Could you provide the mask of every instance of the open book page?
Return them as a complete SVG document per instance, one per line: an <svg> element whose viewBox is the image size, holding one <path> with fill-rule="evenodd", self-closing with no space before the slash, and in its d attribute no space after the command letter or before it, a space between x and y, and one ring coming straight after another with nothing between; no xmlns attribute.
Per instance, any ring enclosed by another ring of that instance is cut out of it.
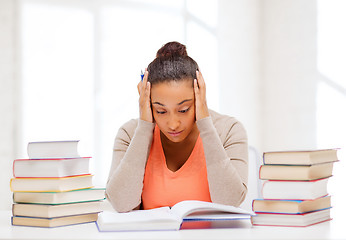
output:
<svg viewBox="0 0 346 240"><path fill-rule="evenodd" d="M108 222L108 221L113 223L117 222L122 223L132 223L136 222L140 223L145 222L166 221L180 221L180 218L172 214L169 207L160 207L162 208L158 208L149 210L136 210L129 212L124 213L120 213L113 211L105 211L103 215L103 220L104 222Z"/></svg>
<svg viewBox="0 0 346 240"><path fill-rule="evenodd" d="M190 219L190 220L195 219L193 220L202 219L211 219L215 220L222 219L236 219L251 218L249 217L255 213L231 206L214 203L198 201L194 201L183 201L173 206L171 210L174 214L179 216L185 220Z"/></svg>
<svg viewBox="0 0 346 240"><path fill-rule="evenodd" d="M120 213L113 211L105 211L99 214L99 217L97 221L97 224L100 231L129 231L152 230L179 230L182 220L182 219L171 213L170 208L168 207L159 208L148 210L138 210L125 213Z"/></svg>
<svg viewBox="0 0 346 240"><path fill-rule="evenodd" d="M130 231L153 230L178 230L183 220L224 220L245 219L249 219L253 213L236 207L206 202L196 201L184 201L179 203L178 203L171 208L167 207L163 207L149 210L138 210L125 213L118 213L114 211L105 211L99 214L99 217L97 221L97 225L100 231Z"/></svg>

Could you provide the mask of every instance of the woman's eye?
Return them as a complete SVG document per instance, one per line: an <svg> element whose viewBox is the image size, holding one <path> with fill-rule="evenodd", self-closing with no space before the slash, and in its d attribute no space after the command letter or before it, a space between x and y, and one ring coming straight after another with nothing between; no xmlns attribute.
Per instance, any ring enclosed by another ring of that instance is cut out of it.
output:
<svg viewBox="0 0 346 240"><path fill-rule="evenodd" d="M155 111L159 114L163 114L167 112L164 111Z"/></svg>
<svg viewBox="0 0 346 240"><path fill-rule="evenodd" d="M186 109L178 111L181 113L185 113L191 108L188 108Z"/></svg>

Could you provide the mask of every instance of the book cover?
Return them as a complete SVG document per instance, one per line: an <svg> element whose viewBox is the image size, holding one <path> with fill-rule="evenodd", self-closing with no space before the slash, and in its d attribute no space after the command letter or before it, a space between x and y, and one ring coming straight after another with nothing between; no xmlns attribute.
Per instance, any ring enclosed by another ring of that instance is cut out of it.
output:
<svg viewBox="0 0 346 240"><path fill-rule="evenodd" d="M310 165L260 165L259 175L260 179L265 180L313 180L317 179L326 178L332 176L333 166L333 162L325 163Z"/></svg>
<svg viewBox="0 0 346 240"><path fill-rule="evenodd" d="M30 159L51 158L76 158L80 157L78 151L78 146L79 140L69 140L67 141L47 141L33 142L29 142L27 148L27 152Z"/></svg>
<svg viewBox="0 0 346 240"><path fill-rule="evenodd" d="M53 218L60 217L77 215L93 213L97 213L101 212L101 201L95 201L91 202L84 202L67 204L55 205L30 204L13 204L12 209L12 216L24 216L28 217L47 218Z"/></svg>
<svg viewBox="0 0 346 240"><path fill-rule="evenodd" d="M197 201L183 201L178 203L171 208L165 207L148 210L138 210L125 213L121 213L106 211L100 213L97 223L99 231L131 231L154 230L178 230L184 220L189 221L231 220L240 219L246 219L250 220L250 216L254 214L254 213L236 207L207 202Z"/></svg>
<svg viewBox="0 0 346 240"><path fill-rule="evenodd" d="M251 217L252 224L256 226L256 225L261 226L275 226L298 227L304 227L331 220L330 213L330 209L321 210L312 212L297 214L293 214L271 213L258 213Z"/></svg>
<svg viewBox="0 0 346 240"><path fill-rule="evenodd" d="M90 188L86 189L83 189L64 192L13 192L13 201L16 203L25 203L46 204L59 204L74 203L92 201L97 201L105 199L105 188Z"/></svg>
<svg viewBox="0 0 346 240"><path fill-rule="evenodd" d="M70 216L59 217L53 218L41 218L31 217L17 216L13 216L11 219L12 225L17 226L22 226L43 227L48 228L64 226L85 223L94 222L96 221L98 217L98 213L92 213L90 214L85 214Z"/></svg>
<svg viewBox="0 0 346 240"><path fill-rule="evenodd" d="M298 165L309 165L328 162L333 162L338 161L337 153L338 149L320 149L316 150L294 151L283 151L263 152L263 160L264 164L277 164Z"/></svg>
<svg viewBox="0 0 346 240"><path fill-rule="evenodd" d="M10 187L12 192L61 192L94 187L92 186L92 175L88 174L88 175L75 176L58 178L12 178L10 181Z"/></svg>
<svg viewBox="0 0 346 240"><path fill-rule="evenodd" d="M321 178L323 179L301 181L293 180L267 180L263 181L262 186L262 197L266 199L299 199L297 200L306 199L315 199L324 196L328 194L327 189L329 178Z"/></svg>
<svg viewBox="0 0 346 240"><path fill-rule="evenodd" d="M297 214L316 211L320 210L325 209L331 208L331 198L332 197L328 196L323 197L311 200L292 200L282 199L278 200L262 199L254 199L253 202L252 208L255 213L280 213Z"/></svg>
<svg viewBox="0 0 346 240"><path fill-rule="evenodd" d="M89 167L90 157L79 157L81 158L76 158L40 159L17 159L13 161L13 177L34 177L47 178L51 177L56 178L60 177L75 176L89 174Z"/></svg>

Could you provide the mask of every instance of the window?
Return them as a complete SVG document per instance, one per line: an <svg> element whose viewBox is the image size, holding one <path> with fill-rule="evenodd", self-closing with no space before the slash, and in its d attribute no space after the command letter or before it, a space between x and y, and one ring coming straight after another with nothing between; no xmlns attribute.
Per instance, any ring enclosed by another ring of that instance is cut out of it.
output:
<svg viewBox="0 0 346 240"><path fill-rule="evenodd" d="M180 0L160 1L156 0L144 1L95 1L63 0L59 1L29 0L21 0L20 4L21 10L21 28L22 86L23 92L22 103L23 115L22 130L23 134L22 153L26 154L25 148L28 141L51 140L80 139L80 155L93 157L92 171L95 175L94 181L96 185L104 186L108 175L111 161L113 141L119 127L129 119L138 117L138 95L136 87L140 78L140 73L153 59L158 48L166 42L174 40L187 44L188 53L199 63L208 86L208 105L218 111L217 89L218 91L216 30L217 18L217 2L210 0L198 1L198 9L192 7L196 1Z"/></svg>
<svg viewBox="0 0 346 240"><path fill-rule="evenodd" d="M320 0L318 4L318 60L317 65L320 76L320 80L318 87L316 103L317 109L317 143L319 148L327 148L340 147L339 156L340 160L345 160L346 154L346 114L345 110L346 102L346 70L344 66L346 59L346 32L342 30L344 27L346 19L344 12L346 5L346 1L324 1ZM333 217L343 219L341 208L344 204L343 200L346 196L345 191L342 191L342 185L345 181L345 175L346 167L344 161L341 161L334 164L333 176L330 180L329 185L329 192L331 193L333 205L338 207Z"/></svg>

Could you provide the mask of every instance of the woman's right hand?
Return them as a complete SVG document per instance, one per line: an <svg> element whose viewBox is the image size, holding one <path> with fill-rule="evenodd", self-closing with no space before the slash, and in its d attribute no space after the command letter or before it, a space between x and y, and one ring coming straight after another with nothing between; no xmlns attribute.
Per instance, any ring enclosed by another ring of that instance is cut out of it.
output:
<svg viewBox="0 0 346 240"><path fill-rule="evenodd" d="M140 119L149 122L153 122L153 118L150 100L150 89L151 87L150 82L147 81L148 77L148 72L146 69L143 80L142 82L141 80L137 86L140 97L139 98L139 105Z"/></svg>

